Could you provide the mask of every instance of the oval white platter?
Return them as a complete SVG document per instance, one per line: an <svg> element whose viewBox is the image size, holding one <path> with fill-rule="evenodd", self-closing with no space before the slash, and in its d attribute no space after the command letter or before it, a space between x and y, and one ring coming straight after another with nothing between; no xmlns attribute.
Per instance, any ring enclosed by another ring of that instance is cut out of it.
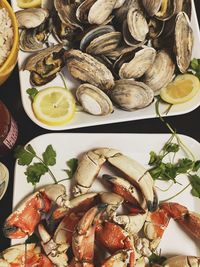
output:
<svg viewBox="0 0 200 267"><path fill-rule="evenodd" d="M79 134L57 133L52 133L39 136L29 142L38 154L39 156L44 152L47 145L51 144L57 153L57 164L50 169L59 180L66 178L65 172L62 170L66 169L66 161L72 158L76 158L88 150L100 147L108 147L118 149L123 153L133 158L148 168L149 155L150 151L159 152L170 136L169 134ZM200 250L199 252L200 243L196 240L190 237L172 220L171 220L161 242L160 246L163 255L177 255L179 254L200 256ZM27 183L26 178L24 173L26 168L23 166L19 166L16 162L14 177L14 183L13 206L15 207L25 196L33 191L33 186ZM187 188L187 190L172 200L178 202L188 207L189 209L200 213L200 199L192 196L190 192L191 188ZM171 189L166 192L162 192L158 189L158 195L160 200L166 199L182 189L184 185L188 185L188 179L183 175L178 180L182 185L177 184L172 186ZM193 139L187 136L180 135L181 140L190 148L197 160L200 159L200 144ZM99 175L99 179L96 179L90 191L100 191L105 190L100 181L102 174L110 172L109 168L104 166L101 170ZM37 187L40 187L53 182L50 176L46 175L41 180ZM169 187L169 184L165 182L160 182L155 184L163 189ZM177 155L177 159L185 157L184 153L180 151ZM70 186L73 181L64 182L64 183L69 191ZM23 240L13 240L12 243L21 243Z"/></svg>
<svg viewBox="0 0 200 267"><path fill-rule="evenodd" d="M22 68L24 62L26 58L29 54L19 51L18 61L20 82L22 103L26 113L32 121L43 128L55 131L62 130L91 126L121 122L137 120L152 118L156 118L155 105L155 101L149 106L143 109L137 110L130 112L122 110L116 108L112 114L105 116L94 116L81 111L77 111L75 116L72 121L62 126L49 126L42 123L36 118L34 114L31 106L31 102L27 93L26 94L26 90L31 87L29 80L30 74L28 71L23 71ZM173 106L167 115L167 116L171 116L178 115L190 112L195 109L200 105L200 91L191 101L181 104ZM191 23L194 33L194 41L193 58L200 58L200 51L199 47L200 41L200 35L197 17L196 14L194 2L192 0L192 18ZM62 71L66 79L68 88L74 91L77 87L79 83L71 77L71 75L67 71L65 66ZM63 83L59 75L53 81L45 85L46 86L37 87L38 90L49 87L54 86L63 86ZM11 0L13 8L16 12L19 9L16 4L17 0ZM162 104L160 108L162 114L166 109L170 105Z"/></svg>

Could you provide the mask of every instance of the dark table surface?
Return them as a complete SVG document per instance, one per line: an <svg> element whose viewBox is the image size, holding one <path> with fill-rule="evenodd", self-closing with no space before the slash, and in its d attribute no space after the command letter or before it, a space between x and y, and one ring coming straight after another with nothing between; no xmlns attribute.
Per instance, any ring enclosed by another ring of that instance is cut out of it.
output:
<svg viewBox="0 0 200 267"><path fill-rule="evenodd" d="M0 98L7 106L12 113L19 127L19 135L17 143L23 145L33 138L42 134L50 132L39 127L30 120L24 111L21 100L18 72L17 66L6 83L0 87ZM165 125L157 118L154 119L151 119L136 121L112 124L108 125L96 126L66 131L63 132L86 133L167 133L169 132ZM9 246L9 240L3 237L2 226L5 219L10 213L12 209L13 180L14 167L15 161L11 152L10 154L0 160L8 167L10 174L10 178L8 190L3 198L0 202L0 251ZM167 117L166 120L168 122L176 129L178 133L187 135L195 139L200 142L200 132L199 128L200 120L200 107L190 113L178 116L171 117ZM199 0L195 0L195 2L198 18L200 24L200 8L198 5Z"/></svg>

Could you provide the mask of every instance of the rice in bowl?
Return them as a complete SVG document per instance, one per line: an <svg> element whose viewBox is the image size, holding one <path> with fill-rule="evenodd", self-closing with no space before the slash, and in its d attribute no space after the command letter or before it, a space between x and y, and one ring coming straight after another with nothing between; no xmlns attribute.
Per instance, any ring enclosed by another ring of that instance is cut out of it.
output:
<svg viewBox="0 0 200 267"><path fill-rule="evenodd" d="M5 8L0 8L0 68L6 60L9 55L12 48L14 35L13 30L12 23L8 13Z"/></svg>

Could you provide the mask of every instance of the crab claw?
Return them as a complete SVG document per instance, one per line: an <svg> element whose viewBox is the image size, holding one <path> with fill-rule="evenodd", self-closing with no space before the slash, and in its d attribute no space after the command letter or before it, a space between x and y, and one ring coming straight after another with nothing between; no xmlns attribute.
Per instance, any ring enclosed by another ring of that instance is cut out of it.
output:
<svg viewBox="0 0 200 267"><path fill-rule="evenodd" d="M117 266L121 267L125 267L129 266L129 265L131 254L132 251L130 250L123 250L119 251L114 254L105 260L103 264L102 263L101 267L113 267Z"/></svg>
<svg viewBox="0 0 200 267"><path fill-rule="evenodd" d="M124 201L123 197L117 194L108 192L104 192L100 194L100 198L102 203L107 205L106 212L106 216L107 214L108 219L113 218L115 213L118 208Z"/></svg>
<svg viewBox="0 0 200 267"><path fill-rule="evenodd" d="M98 223L103 210L105 207L105 205L101 206L96 206L87 211L81 219L78 224L72 237L72 249L75 257L75 261L81 263L90 263L92 264L94 256L94 247L95 231L97 223Z"/></svg>
<svg viewBox="0 0 200 267"><path fill-rule="evenodd" d="M54 184L56 185L50 185L43 188L27 197L25 200L23 200L16 210L6 219L3 230L5 236L9 238L22 238L32 234L37 226L41 219L41 216L49 211L53 203L56 203L64 206L65 207L69 204L66 196L65 187L62 185Z"/></svg>
<svg viewBox="0 0 200 267"><path fill-rule="evenodd" d="M62 244L57 244L51 237L45 229L43 225L39 223L38 227L38 231L40 236L42 240L41 244L45 252L48 257L52 262L54 264L58 267L64 267L68 266L68 258L66 252L68 248L68 245L64 243Z"/></svg>
<svg viewBox="0 0 200 267"><path fill-rule="evenodd" d="M165 267L199 267L200 265L200 259L199 257L191 256L185 256L179 255L181 256L175 256L170 258L166 260L162 266Z"/></svg>
<svg viewBox="0 0 200 267"><path fill-rule="evenodd" d="M157 195L155 193L154 186L154 182L149 172L140 164L136 161L120 153L119 153L117 154L116 154L112 157L108 158L108 162L119 170L126 175L127 180L132 184L139 188L144 196L147 202L147 207L149 211L153 211L157 209L158 203Z"/></svg>
<svg viewBox="0 0 200 267"><path fill-rule="evenodd" d="M106 250L112 254L120 250L126 249L131 250L130 263L130 267L134 266L135 260L135 255L134 246L131 239L130 238L126 232L119 226L113 223L109 222L105 222L104 224L99 224L96 228L96 238L99 243L104 246Z"/></svg>
<svg viewBox="0 0 200 267"><path fill-rule="evenodd" d="M160 208L158 209L152 213L149 212L147 216L146 221L144 225L144 233L147 238L151 241L151 247L154 251L156 249L159 244L164 232L168 225L170 220L170 216L168 214L164 209Z"/></svg>
<svg viewBox="0 0 200 267"><path fill-rule="evenodd" d="M0 254L0 266L5 267L11 267L18 266L16 267L23 266L30 266L47 267L51 267L55 266L51 262L45 255L41 254L41 250L40 247L36 246L36 244L24 244L20 245L16 245L9 248L4 251Z"/></svg>
<svg viewBox="0 0 200 267"><path fill-rule="evenodd" d="M131 208L132 212L134 210L136 214L141 213L145 213L145 211L144 209L146 204L144 199L142 195L139 191L139 190L134 187L130 182L120 177L116 176L107 175L103 175L102 178L112 186L112 191L119 195L123 197L125 201L130 203Z"/></svg>
<svg viewBox="0 0 200 267"><path fill-rule="evenodd" d="M171 217L176 221L193 236L197 238L198 239L200 239L200 215L196 213L192 212L191 212L184 206L180 204L176 203L163 203L161 206L162 209L167 212L170 217Z"/></svg>

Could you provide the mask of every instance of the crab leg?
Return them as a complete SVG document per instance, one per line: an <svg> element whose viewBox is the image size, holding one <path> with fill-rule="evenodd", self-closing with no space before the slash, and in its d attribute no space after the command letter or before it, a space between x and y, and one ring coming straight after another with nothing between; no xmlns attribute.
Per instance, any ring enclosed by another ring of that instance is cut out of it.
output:
<svg viewBox="0 0 200 267"><path fill-rule="evenodd" d="M53 264L45 255L41 254L41 250L40 247L36 246L36 244L24 244L20 245L16 245L9 248L4 251L0 254L0 266L5 267L20 267L24 266L29 267L27 266L47 267L53 267Z"/></svg>
<svg viewBox="0 0 200 267"><path fill-rule="evenodd" d="M85 263L93 264L94 253L94 249L95 231L97 223L98 223L103 210L106 207L101 205L102 206L96 206L87 211L79 222L74 233L73 232L72 243L72 249L75 257L75 261L78 263Z"/></svg>
<svg viewBox="0 0 200 267"><path fill-rule="evenodd" d="M102 263L101 267L114 267L116 266L121 267L125 267L129 266L129 265L131 254L132 251L130 250L123 250L119 251L114 254L105 260L103 264Z"/></svg>
<svg viewBox="0 0 200 267"><path fill-rule="evenodd" d="M200 215L196 213L192 212L191 212L184 206L180 204L176 203L163 203L161 206L162 209L167 212L170 217L171 217L176 221L193 236L197 238L198 239L200 239Z"/></svg>
<svg viewBox="0 0 200 267"><path fill-rule="evenodd" d="M185 256L179 255L181 256L175 256L170 258L166 260L162 266L165 267L200 267L200 259L199 257L191 256ZM155 264L154 267L156 267Z"/></svg>
<svg viewBox="0 0 200 267"><path fill-rule="evenodd" d="M64 244L57 244L51 237L45 229L43 225L39 223L38 227L38 231L42 241L41 243L44 250L49 259L58 267L64 267L68 266L68 258L66 252L68 248L68 245L63 243Z"/></svg>
<svg viewBox="0 0 200 267"><path fill-rule="evenodd" d="M65 208L69 202L66 195L65 191L65 187L62 185L54 184L43 188L27 197L25 200L23 200L16 210L6 219L3 230L5 236L9 238L22 238L32 234L40 221L43 214L47 213L51 209L53 202L64 206Z"/></svg>

